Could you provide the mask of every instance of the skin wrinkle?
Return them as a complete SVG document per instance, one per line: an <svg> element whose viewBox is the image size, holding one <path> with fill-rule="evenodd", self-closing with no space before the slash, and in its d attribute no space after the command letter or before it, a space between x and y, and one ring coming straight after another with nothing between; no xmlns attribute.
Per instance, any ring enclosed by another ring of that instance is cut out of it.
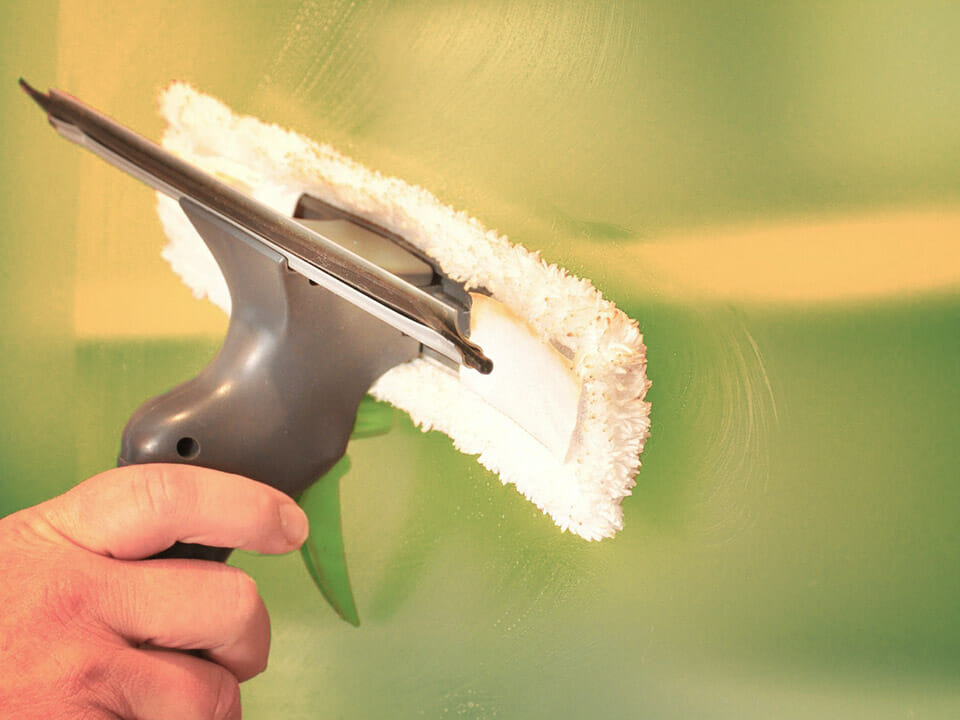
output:
<svg viewBox="0 0 960 720"><path fill-rule="evenodd" d="M175 516L182 507L192 507L196 501L196 491L193 485L181 485L174 493L169 482L164 466L148 466L143 473L137 476L137 481L132 484L132 489L138 506L156 518L163 518Z"/></svg>

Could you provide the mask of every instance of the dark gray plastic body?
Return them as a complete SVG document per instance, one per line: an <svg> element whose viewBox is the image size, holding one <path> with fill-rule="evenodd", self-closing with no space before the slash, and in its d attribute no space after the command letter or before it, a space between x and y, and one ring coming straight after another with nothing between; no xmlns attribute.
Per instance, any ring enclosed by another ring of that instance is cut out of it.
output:
<svg viewBox="0 0 960 720"><path fill-rule="evenodd" d="M119 463L189 463L243 475L264 482L296 497L332 467L344 454L360 402L374 381L389 368L418 356L421 344L288 269L284 258L250 239L240 230L185 198L180 204L214 255L226 279L232 299L232 313L224 344L217 356L197 377L145 403L132 415L123 433ZM178 544L161 555L225 560L231 549Z"/></svg>

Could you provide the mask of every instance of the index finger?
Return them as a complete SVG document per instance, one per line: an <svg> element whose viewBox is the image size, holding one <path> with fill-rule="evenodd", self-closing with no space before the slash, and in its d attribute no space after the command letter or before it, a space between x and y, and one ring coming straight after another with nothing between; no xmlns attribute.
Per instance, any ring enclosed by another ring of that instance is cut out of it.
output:
<svg viewBox="0 0 960 720"><path fill-rule="evenodd" d="M287 552L300 546L307 535L307 517L291 498L268 485L240 476L185 464L146 464L112 469L91 478L37 508L54 528L73 542L97 554L124 559L139 559L149 557L169 547L178 541L276 554Z"/></svg>

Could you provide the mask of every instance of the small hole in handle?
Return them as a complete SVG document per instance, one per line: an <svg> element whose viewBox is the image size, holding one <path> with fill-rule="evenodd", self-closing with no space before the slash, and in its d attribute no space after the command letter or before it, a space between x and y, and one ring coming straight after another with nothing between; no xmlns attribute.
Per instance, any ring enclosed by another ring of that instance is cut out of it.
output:
<svg viewBox="0 0 960 720"><path fill-rule="evenodd" d="M192 459L199 455L200 449L200 444L194 437L183 437L177 442L176 447L177 454L184 459Z"/></svg>

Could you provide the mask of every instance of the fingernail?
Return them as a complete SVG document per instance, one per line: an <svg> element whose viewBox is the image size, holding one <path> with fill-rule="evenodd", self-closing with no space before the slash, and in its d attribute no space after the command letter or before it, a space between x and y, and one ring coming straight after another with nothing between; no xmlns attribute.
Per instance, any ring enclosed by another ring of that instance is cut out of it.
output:
<svg viewBox="0 0 960 720"><path fill-rule="evenodd" d="M309 530L308 520L304 512L296 505L292 503L285 503L279 508L281 528L284 535L290 543L298 547L306 540Z"/></svg>

